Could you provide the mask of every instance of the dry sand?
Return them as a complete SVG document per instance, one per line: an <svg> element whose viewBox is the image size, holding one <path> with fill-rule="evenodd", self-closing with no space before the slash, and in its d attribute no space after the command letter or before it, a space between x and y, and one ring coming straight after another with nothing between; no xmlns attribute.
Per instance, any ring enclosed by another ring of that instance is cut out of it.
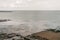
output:
<svg viewBox="0 0 60 40"><path fill-rule="evenodd" d="M60 40L60 32L56 33L57 32L47 31L44 31L40 32L32 34L32 35L44 38L47 38L49 40Z"/></svg>

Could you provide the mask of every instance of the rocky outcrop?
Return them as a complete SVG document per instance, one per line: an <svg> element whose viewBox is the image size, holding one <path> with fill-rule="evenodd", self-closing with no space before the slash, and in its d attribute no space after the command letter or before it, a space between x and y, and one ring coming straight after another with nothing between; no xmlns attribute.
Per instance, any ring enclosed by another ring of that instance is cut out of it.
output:
<svg viewBox="0 0 60 40"><path fill-rule="evenodd" d="M1 22L12 21L10 19L0 19L0 23Z"/></svg>
<svg viewBox="0 0 60 40"><path fill-rule="evenodd" d="M57 30L56 32L55 29L50 29L48 30L39 32L31 34L32 35L24 36L20 35L22 34L16 33L0 33L0 40L60 40L60 31Z"/></svg>
<svg viewBox="0 0 60 40"><path fill-rule="evenodd" d="M11 33L9 34L5 33L1 33L0 36L0 40L16 40L20 39L18 40L22 39L23 40L24 39L23 36L20 35L15 33Z"/></svg>
<svg viewBox="0 0 60 40"><path fill-rule="evenodd" d="M11 34L4 33L0 33L0 40L48 40L45 38L39 37L41 38L30 35L26 36L25 37L20 35L21 34L15 33L9 33Z"/></svg>
<svg viewBox="0 0 60 40"><path fill-rule="evenodd" d="M34 39L35 40L47 40L49 39L36 35L38 36L33 35L29 35L26 37L32 40Z"/></svg>

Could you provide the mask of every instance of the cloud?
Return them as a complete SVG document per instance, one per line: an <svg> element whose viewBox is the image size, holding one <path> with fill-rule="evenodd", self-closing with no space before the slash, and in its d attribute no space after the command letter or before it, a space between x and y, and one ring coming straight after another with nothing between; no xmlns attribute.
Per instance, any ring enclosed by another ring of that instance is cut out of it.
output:
<svg viewBox="0 0 60 40"><path fill-rule="evenodd" d="M2 1L0 0L0 9L4 10L5 9L9 10L7 9L11 10L60 10L60 0L33 0L29 1L31 0L27 1L29 0L24 1L24 0L20 3L18 1L20 0L16 1L18 0L13 1L15 0L11 1L13 0L7 1L8 0L4 1L5 0ZM18 3L15 2L17 1ZM2 4L3 4L3 5L2 6ZM7 7L8 7L9 8L7 8Z"/></svg>

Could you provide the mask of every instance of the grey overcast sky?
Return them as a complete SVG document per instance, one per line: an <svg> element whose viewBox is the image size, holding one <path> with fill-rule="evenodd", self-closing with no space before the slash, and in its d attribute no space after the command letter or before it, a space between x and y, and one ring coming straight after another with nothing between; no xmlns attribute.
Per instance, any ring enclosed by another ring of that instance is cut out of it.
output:
<svg viewBox="0 0 60 40"><path fill-rule="evenodd" d="M60 0L0 0L0 10L60 10Z"/></svg>

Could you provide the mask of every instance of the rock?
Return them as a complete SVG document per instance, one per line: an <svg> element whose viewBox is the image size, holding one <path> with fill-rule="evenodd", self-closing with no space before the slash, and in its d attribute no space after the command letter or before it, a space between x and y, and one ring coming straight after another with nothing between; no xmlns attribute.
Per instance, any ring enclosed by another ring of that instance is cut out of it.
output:
<svg viewBox="0 0 60 40"><path fill-rule="evenodd" d="M0 23L1 22L12 21L10 19L0 19Z"/></svg>
<svg viewBox="0 0 60 40"><path fill-rule="evenodd" d="M45 36L44 34L36 33L26 36L23 36L17 33L8 33L10 34L5 33L1 33L0 36L0 40L47 40L49 39L40 35L44 35Z"/></svg>
<svg viewBox="0 0 60 40"><path fill-rule="evenodd" d="M17 35L14 33L12 33L7 35L8 38L11 38Z"/></svg>
<svg viewBox="0 0 60 40"><path fill-rule="evenodd" d="M7 33L0 33L0 40L2 38L6 39L7 37Z"/></svg>
<svg viewBox="0 0 60 40"><path fill-rule="evenodd" d="M49 39L37 36L31 35L30 36L26 36L31 40L47 40Z"/></svg>
<svg viewBox="0 0 60 40"><path fill-rule="evenodd" d="M23 40L25 39L17 36L16 36L11 39L13 40Z"/></svg>
<svg viewBox="0 0 60 40"><path fill-rule="evenodd" d="M0 40L26 40L25 37L24 37L17 33L11 33L9 34L5 33L1 33L0 36Z"/></svg>

